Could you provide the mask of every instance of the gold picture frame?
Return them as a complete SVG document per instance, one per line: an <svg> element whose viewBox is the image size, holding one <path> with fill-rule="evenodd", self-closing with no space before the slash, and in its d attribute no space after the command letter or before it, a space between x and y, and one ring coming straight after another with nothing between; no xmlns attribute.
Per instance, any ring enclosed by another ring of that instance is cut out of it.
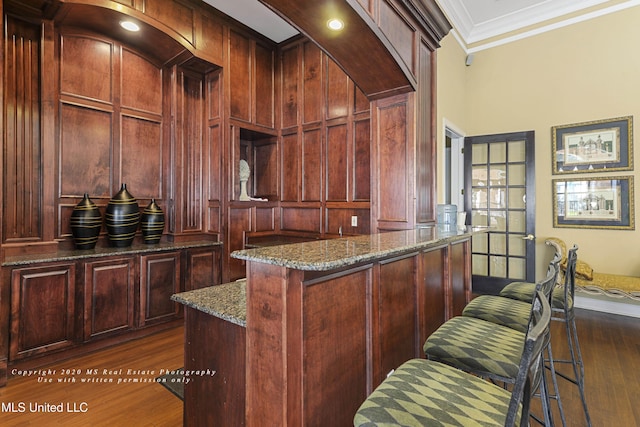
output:
<svg viewBox="0 0 640 427"><path fill-rule="evenodd" d="M621 171L633 170L633 151L632 147L633 131L633 120L632 116L615 118L552 127L552 136L553 174L587 173L594 172Z"/></svg>

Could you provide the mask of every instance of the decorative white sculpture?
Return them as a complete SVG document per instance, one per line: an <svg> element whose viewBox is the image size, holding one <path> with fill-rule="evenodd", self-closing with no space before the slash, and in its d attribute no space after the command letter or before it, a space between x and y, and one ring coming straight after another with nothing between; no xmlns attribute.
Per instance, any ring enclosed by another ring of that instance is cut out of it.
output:
<svg viewBox="0 0 640 427"><path fill-rule="evenodd" d="M239 163L240 188L240 192L239 201L249 201L250 199L247 193L247 182L249 178L250 174L250 169L248 163L244 160L240 160Z"/></svg>

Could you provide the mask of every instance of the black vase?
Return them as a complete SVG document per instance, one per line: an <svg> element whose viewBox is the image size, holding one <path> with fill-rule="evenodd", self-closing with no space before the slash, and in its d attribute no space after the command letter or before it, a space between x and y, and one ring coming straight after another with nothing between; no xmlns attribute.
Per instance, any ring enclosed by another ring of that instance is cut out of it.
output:
<svg viewBox="0 0 640 427"><path fill-rule="evenodd" d="M91 201L87 193L85 193L83 198L74 208L70 220L70 226L76 249L86 250L95 248L102 225L102 218L99 210L95 204Z"/></svg>
<svg viewBox="0 0 640 427"><path fill-rule="evenodd" d="M110 244L114 247L126 247L130 246L133 240L140 221L140 211L136 199L127 191L126 184L122 184L120 191L112 197L107 206L105 214L105 222Z"/></svg>
<svg viewBox="0 0 640 427"><path fill-rule="evenodd" d="M141 218L141 228L144 244L157 244L161 239L165 223L165 218L162 209L156 204L155 199L151 199L150 203L143 211Z"/></svg>

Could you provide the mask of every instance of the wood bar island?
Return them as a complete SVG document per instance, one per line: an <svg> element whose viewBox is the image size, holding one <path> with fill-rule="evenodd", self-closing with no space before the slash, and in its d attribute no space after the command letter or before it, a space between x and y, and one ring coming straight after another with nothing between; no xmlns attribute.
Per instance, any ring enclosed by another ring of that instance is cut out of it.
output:
<svg viewBox="0 0 640 427"><path fill-rule="evenodd" d="M475 233L485 233L486 229L468 227L463 230L437 227L424 228L236 251L231 256L246 262L246 311L244 340L235 335L225 343L224 339L236 325L218 314L215 324L204 330L199 322L206 321L207 312L179 295L175 300L187 304L185 370L191 365L215 370L221 378L244 377L245 399L229 397L238 390L227 383L215 389L203 386L202 392L193 391L200 404L190 405L189 395L185 396L185 425L200 425L204 411L222 410L237 414L244 407L246 426L349 426L358 407L391 370L410 358L423 357L422 345L428 335L449 318L460 313L470 298L471 266L471 236ZM204 366L192 357L216 361L215 352L238 355L237 359L226 358L222 366ZM208 419L223 420L226 415L219 412ZM198 352L188 348L197 342ZM223 409L216 401L228 403ZM189 315L190 310L198 311L199 315ZM194 330L204 338L198 341ZM237 292L238 283L229 287Z"/></svg>

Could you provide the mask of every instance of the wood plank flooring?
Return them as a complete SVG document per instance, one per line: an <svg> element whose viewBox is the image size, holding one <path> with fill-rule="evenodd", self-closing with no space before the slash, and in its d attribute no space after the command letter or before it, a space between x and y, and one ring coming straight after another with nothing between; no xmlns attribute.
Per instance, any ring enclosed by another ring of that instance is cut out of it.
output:
<svg viewBox="0 0 640 427"><path fill-rule="evenodd" d="M158 426L182 426L182 401L153 380L160 375L159 369L170 370L184 366L184 336L182 327L177 327L148 337L67 361L54 364L48 367L54 374L47 376L54 381L50 383L38 382L38 376L10 378L6 387L0 389L0 400L3 406L0 415L0 426L6 427L11 426L107 426L111 427ZM58 405L62 402L64 412L30 412L30 405L47 403ZM24 405L25 412L8 412L8 404L13 403L15 411L19 411L21 401ZM82 379L96 381L113 380L113 383L97 382L83 383ZM118 383L118 379L149 382ZM75 378L76 382L57 382L64 378ZM150 371L145 373L126 372L129 370Z"/></svg>
<svg viewBox="0 0 640 427"><path fill-rule="evenodd" d="M0 389L0 400L6 410L0 413L0 426L128 426L182 426L182 402L163 387L153 382L121 384L113 383L80 383L81 378L155 378L161 369L173 369L183 366L183 328L178 328L82 357L49 366L57 373L49 378L60 379L63 369L80 370L81 374L76 376L77 383L42 383L35 377L12 377L7 387ZM640 354L640 319L577 309L578 332L586 366L586 394L594 427L621 426L640 426L640 370L638 366ZM585 425L577 388L561 380L561 394L570 427L581 427ZM81 410L80 403L87 402L86 412L42 413L29 413L29 404L37 403L68 403ZM567 357L568 353L561 325L553 322L553 346L556 356ZM25 402L27 412L7 412L7 404ZM128 369L155 370L153 375L126 375ZM123 374L105 375L103 369L115 371L123 368ZM86 370L99 369L98 375L87 375ZM560 425L558 416L556 425Z"/></svg>
<svg viewBox="0 0 640 427"><path fill-rule="evenodd" d="M577 329L585 366L585 386L586 396L593 427L619 426L623 427L640 426L640 406L638 402L640 398L640 319L585 310L577 309L576 314ZM560 379L560 393L567 417L567 425L571 427L581 427L586 425L583 414L577 387ZM564 333L559 322L552 322L552 346L555 358L569 359L569 354ZM571 365L560 368L566 373ZM558 416L556 424L560 425Z"/></svg>

